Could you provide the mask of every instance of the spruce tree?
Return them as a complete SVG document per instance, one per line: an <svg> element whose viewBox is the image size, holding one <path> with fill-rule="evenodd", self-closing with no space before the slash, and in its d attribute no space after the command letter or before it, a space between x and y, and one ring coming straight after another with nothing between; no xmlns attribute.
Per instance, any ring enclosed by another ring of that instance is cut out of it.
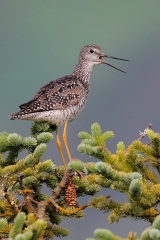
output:
<svg viewBox="0 0 160 240"><path fill-rule="evenodd" d="M85 214L85 208L95 208L105 213L109 213L108 221L111 223L118 222L120 218L130 218L146 220L151 223L150 227L143 231L141 236L141 240L160 239L160 215L158 207L160 199L160 186L159 182L160 164L160 134L151 130L151 124L147 127L138 140L133 141L127 148L123 142L119 142L115 153L112 153L107 147L107 143L109 139L114 137L114 133L111 131L102 132L99 123L94 123L91 127L91 133L84 132L80 132L81 143L78 147L78 151L86 155L86 163L76 160L69 163L67 167L54 165L53 160L42 160L42 156L47 148L47 143L52 140L54 130L48 123L42 122L33 124L31 130L31 136L23 137L18 134L2 132L0 135L0 233L0 239L19 240L29 240L52 239L56 236L61 238L67 236L69 233L68 229L62 228L59 225L63 217L78 218L82 218ZM123 193L128 197L128 202L120 202L112 200L112 196L105 195L94 196L102 189L109 188ZM93 232L97 240L115 239L122 239L106 229L97 229ZM79 205L79 196L90 196L89 201L83 205ZM42 188L44 185L52 191L50 195L42 193ZM125 239L137 239L136 233L129 233ZM27 149L27 155L22 159L19 158L19 153ZM96 162L89 162L87 156L91 156L95 158ZM142 142L143 137L148 137L148 145Z"/></svg>

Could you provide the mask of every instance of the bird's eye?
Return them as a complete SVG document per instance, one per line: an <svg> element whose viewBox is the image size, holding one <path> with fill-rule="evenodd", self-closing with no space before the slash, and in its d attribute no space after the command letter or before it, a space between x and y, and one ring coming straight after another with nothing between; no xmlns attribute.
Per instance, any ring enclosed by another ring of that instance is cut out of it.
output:
<svg viewBox="0 0 160 240"><path fill-rule="evenodd" d="M90 53L94 53L94 50L92 49L90 49Z"/></svg>

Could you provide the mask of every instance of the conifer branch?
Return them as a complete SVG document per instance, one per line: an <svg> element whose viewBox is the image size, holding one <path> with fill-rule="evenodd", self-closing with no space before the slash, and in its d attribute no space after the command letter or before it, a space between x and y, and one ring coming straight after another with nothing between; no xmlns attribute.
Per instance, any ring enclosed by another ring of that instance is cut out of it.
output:
<svg viewBox="0 0 160 240"><path fill-rule="evenodd" d="M73 170L69 169L67 169L61 181L57 187L54 191L53 195L48 199L45 201L38 203L38 210L37 217L40 218L44 218L45 214L45 207L50 204L49 203L53 204L54 207L62 213L63 213L63 215L69 216L73 215L89 206L89 204L85 204L82 206L75 208L73 208L65 209L58 205L55 201L60 195L61 193L66 187L70 178L72 178L75 173Z"/></svg>
<svg viewBox="0 0 160 240"><path fill-rule="evenodd" d="M150 124L146 128L138 140L133 141L127 148L121 140L117 145L115 154L108 150L107 143L114 135L112 131L107 131L103 133L99 124L95 122L91 127L91 133L82 132L78 135L82 140L78 148L80 152L89 156L96 158L96 162L89 162L85 163L79 160L73 161L68 164L67 169L61 166L56 166L52 160L40 160L46 150L47 144L53 137L52 129L47 123L35 123L32 127L30 137L23 137L18 134L1 133L0 136L0 168L0 217L8 218L8 223L2 219L2 228L0 228L0 237L6 238L10 235L22 239L33 239L37 240L46 238L51 239L54 235L62 237L68 234L67 230L59 227L62 218L66 216L79 218L83 216L85 207L95 208L109 214L108 220L111 222L118 222L121 217L147 220L152 223L152 228L147 230L142 235L142 240L146 238L150 240L149 236L155 237L159 236L159 220L155 220L160 213L157 206L160 202L160 186L159 182L160 164L160 134L153 131ZM127 195L128 202L123 202L113 201L112 196L104 196L94 197L102 188L116 190L121 192ZM99 230L97 237L101 236L108 237L112 239L120 239L115 235L107 231L103 231ZM89 194L90 198L89 204L79 205L79 196L84 196ZM46 194L42 193L42 185L48 187L53 193L49 196ZM28 153L24 159L18 159L18 154L26 149ZM146 135L150 140L150 144L143 144L141 140ZM136 240L136 234L130 233L127 238L129 240ZM20 202L18 195L24 196ZM15 227L18 222L23 223Z"/></svg>
<svg viewBox="0 0 160 240"><path fill-rule="evenodd" d="M140 135L140 136L138 140L138 141L142 141L140 140L143 139L147 134L148 130L152 128L152 124L150 123L149 123L145 130L143 132L139 131Z"/></svg>

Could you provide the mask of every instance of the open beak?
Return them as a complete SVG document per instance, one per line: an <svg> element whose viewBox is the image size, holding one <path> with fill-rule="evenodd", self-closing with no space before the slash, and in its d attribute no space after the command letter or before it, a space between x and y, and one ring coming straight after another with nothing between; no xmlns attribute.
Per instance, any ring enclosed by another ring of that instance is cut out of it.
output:
<svg viewBox="0 0 160 240"><path fill-rule="evenodd" d="M113 59L125 61L130 61L125 59L115 57L108 55L103 55L102 57L110 58ZM105 61L101 58L102 62L102 63L106 64L111 67L115 69L124 73L126 73L126 72L122 70L117 68Z"/></svg>

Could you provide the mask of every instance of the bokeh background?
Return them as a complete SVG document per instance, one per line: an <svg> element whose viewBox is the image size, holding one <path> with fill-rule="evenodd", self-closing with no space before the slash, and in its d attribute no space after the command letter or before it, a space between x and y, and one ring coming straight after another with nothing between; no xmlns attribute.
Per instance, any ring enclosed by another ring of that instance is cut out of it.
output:
<svg viewBox="0 0 160 240"><path fill-rule="evenodd" d="M80 49L87 44L96 44L102 47L103 51L107 54L122 58L130 59L130 63L113 60L109 62L127 72L127 75L105 65L95 67L91 77L90 93L86 107L80 115L69 125L68 134L68 140L73 157L86 161L92 161L88 157L80 154L77 150L77 146L80 142L77 132L84 131L90 132L90 125L94 122L100 123L103 131L114 130L115 138L109 142L107 147L114 153L118 141L122 140L127 145L139 137L139 130L143 131L151 121L154 131L160 131L160 67L159 63L160 55L160 16L159 12L160 6L160 0L136 0L132 1L126 0L98 0L80 0L57 1L51 0L0 0L0 7L0 127L0 131L15 132L27 137L30 133L31 121L11 121L8 115L17 111L19 105L31 99L37 90L43 85L52 80L72 72L77 62ZM80 240L93 236L93 230L97 228L107 228L122 237L126 237L129 231L135 231L138 235L150 224L145 222L123 219L116 223L110 225L107 221L107 214L91 209L86 209L84 220L70 219L63 219L61 226L70 228L71 234L65 240ZM54 140L48 146L44 159L51 158L56 164L62 164ZM110 193L115 200L122 201L126 200L125 196L117 192ZM104 194L108 195L110 191L105 189ZM88 202L86 197L82 202Z"/></svg>

